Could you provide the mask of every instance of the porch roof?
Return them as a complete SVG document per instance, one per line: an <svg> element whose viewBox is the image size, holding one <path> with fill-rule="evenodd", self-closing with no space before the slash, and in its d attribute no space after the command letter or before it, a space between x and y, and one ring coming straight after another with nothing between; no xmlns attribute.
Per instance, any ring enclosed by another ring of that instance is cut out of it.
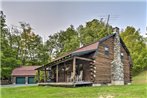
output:
<svg viewBox="0 0 147 98"><path fill-rule="evenodd" d="M69 54L61 58L55 60L47 64L35 69L36 70L42 69L48 67L49 66L53 66L58 64L61 63L68 61L73 59L73 57L77 57L78 59L77 55L78 56L86 54L93 52L94 52L97 50L95 49L91 50L90 50L79 52ZM89 60L87 59L89 62L90 60L89 58Z"/></svg>

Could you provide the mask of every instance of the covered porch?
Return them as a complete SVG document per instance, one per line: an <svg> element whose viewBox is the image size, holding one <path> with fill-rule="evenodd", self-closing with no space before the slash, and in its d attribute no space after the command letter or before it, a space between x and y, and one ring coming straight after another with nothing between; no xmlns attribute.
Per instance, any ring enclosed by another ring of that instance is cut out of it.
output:
<svg viewBox="0 0 147 98"><path fill-rule="evenodd" d="M95 76L93 71L92 69L96 68L93 65L93 61L95 60L87 58L75 56L67 55L52 62L37 69L36 69L38 72L38 84L44 86L42 85L59 86L75 86L88 85L92 85ZM43 71L44 75L44 81L41 81L40 78L40 72Z"/></svg>

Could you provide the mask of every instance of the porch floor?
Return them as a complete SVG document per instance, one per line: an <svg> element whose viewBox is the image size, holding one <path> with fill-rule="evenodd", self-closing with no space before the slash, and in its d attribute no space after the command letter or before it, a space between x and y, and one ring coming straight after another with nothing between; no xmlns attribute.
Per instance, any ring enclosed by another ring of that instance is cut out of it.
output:
<svg viewBox="0 0 147 98"><path fill-rule="evenodd" d="M74 82L76 83L70 82L59 82L55 83L57 82L44 83L38 83L39 86L53 86L66 87L73 87L86 86L92 86L93 83L91 82L87 82L82 81L78 82Z"/></svg>

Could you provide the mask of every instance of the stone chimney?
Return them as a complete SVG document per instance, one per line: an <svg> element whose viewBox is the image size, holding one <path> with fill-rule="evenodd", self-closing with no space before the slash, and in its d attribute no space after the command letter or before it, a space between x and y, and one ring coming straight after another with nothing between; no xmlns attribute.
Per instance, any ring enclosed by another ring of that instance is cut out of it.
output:
<svg viewBox="0 0 147 98"><path fill-rule="evenodd" d="M112 30L114 30L113 33L115 33L114 42L114 60L110 63L112 64L111 67L111 79L112 85L124 85L124 71L123 64L121 60L121 46L119 33L119 29L120 28L116 27Z"/></svg>
<svg viewBox="0 0 147 98"><path fill-rule="evenodd" d="M113 33L118 33L119 35L119 29L120 28L116 27L114 28L113 29Z"/></svg>

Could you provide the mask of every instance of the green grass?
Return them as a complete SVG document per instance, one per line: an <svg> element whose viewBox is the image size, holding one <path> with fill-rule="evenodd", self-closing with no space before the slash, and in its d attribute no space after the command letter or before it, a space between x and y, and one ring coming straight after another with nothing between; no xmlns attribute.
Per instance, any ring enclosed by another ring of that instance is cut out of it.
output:
<svg viewBox="0 0 147 98"><path fill-rule="evenodd" d="M131 83L136 84L147 84L147 71L145 71L143 72L138 75L134 77L133 78L133 82Z"/></svg>
<svg viewBox="0 0 147 98"><path fill-rule="evenodd" d="M1 92L2 98L101 98L99 97L104 98L147 98L147 86L146 75L147 71L146 71L137 76L133 78L133 84L129 85L121 86L109 86L91 87L83 87L71 88L55 87L51 87L43 86L45 87L39 86L21 87L11 88L1 88L2 91ZM114 96L112 97L107 97L109 96Z"/></svg>

